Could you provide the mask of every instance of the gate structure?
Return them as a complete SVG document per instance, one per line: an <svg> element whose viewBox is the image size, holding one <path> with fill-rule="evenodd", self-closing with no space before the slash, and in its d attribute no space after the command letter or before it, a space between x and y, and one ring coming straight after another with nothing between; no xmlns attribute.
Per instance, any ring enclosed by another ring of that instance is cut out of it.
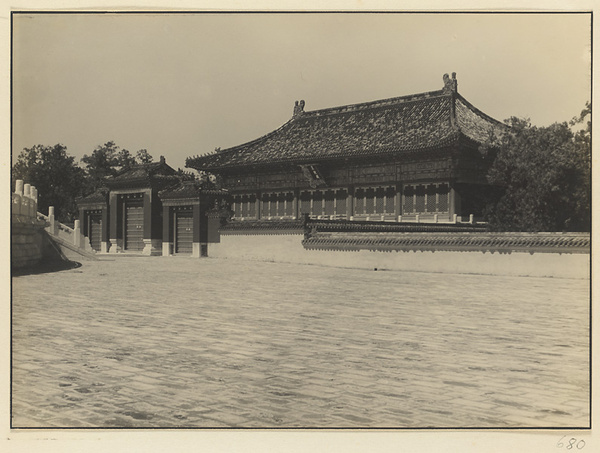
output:
<svg viewBox="0 0 600 453"><path fill-rule="evenodd" d="M161 157L159 162L139 165L125 169L114 177L105 180L106 187L88 196L77 200L83 233L88 238L93 249L102 253L126 253L150 255L185 255L198 257L207 255L207 242L217 242L221 216L227 216L227 210L223 208L229 192L203 186L202 182L178 175Z"/></svg>

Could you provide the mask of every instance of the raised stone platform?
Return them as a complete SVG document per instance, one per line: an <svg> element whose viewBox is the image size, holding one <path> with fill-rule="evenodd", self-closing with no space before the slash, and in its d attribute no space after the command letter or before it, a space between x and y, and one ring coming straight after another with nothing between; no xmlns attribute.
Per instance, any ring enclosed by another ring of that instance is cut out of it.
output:
<svg viewBox="0 0 600 453"><path fill-rule="evenodd" d="M30 267L39 264L43 256L44 246L44 238L43 234L45 225L44 221L28 221L22 222L14 218L11 225L11 267L14 269L20 269L26 267Z"/></svg>

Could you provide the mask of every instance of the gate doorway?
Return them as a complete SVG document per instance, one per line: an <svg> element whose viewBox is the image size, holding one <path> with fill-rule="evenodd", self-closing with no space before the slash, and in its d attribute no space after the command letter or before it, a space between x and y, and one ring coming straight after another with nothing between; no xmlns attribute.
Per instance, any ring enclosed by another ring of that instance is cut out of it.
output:
<svg viewBox="0 0 600 453"><path fill-rule="evenodd" d="M175 211L174 216L175 232L174 249L174 253L179 254L192 254L193 245L193 222L192 211Z"/></svg>
<svg viewBox="0 0 600 453"><path fill-rule="evenodd" d="M126 202L124 206L124 250L140 252L144 249L143 234L144 213L142 204L138 202Z"/></svg>

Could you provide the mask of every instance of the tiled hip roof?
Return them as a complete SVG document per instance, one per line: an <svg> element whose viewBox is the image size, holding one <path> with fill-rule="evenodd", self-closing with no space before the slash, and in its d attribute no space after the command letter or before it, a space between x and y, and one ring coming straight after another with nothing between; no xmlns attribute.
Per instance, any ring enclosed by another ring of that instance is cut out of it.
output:
<svg viewBox="0 0 600 453"><path fill-rule="evenodd" d="M440 90L416 95L328 109L306 112L296 109L293 118L278 129L256 140L211 154L187 159L186 166L200 170L211 170L277 163L312 163L323 160L394 153L403 153L442 148L457 143L462 135L480 143L486 143L492 130L498 135L507 127L477 110L456 92Z"/></svg>
<svg viewBox="0 0 600 453"><path fill-rule="evenodd" d="M507 126L487 116L474 107L461 96L457 96L455 103L456 113L456 122L462 133L466 136L479 143L484 143L493 144L507 131Z"/></svg>
<svg viewBox="0 0 600 453"><path fill-rule="evenodd" d="M451 125L450 118L451 95L441 95L408 102L406 101L345 110L307 112L285 124L277 130L257 140L212 154L188 159L185 165L199 170L279 162L309 162L334 158L402 152L442 147L455 142L458 138L458 130Z"/></svg>

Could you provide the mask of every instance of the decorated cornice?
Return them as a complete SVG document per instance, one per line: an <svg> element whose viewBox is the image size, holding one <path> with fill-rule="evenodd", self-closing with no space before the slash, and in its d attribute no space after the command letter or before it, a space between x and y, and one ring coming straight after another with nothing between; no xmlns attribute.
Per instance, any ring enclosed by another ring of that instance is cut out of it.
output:
<svg viewBox="0 0 600 453"><path fill-rule="evenodd" d="M590 253L590 235L586 233L328 233L322 232L311 235L303 241L304 248L311 250L325 250L348 251L366 250L375 251L453 251L503 253L523 252L532 253Z"/></svg>

